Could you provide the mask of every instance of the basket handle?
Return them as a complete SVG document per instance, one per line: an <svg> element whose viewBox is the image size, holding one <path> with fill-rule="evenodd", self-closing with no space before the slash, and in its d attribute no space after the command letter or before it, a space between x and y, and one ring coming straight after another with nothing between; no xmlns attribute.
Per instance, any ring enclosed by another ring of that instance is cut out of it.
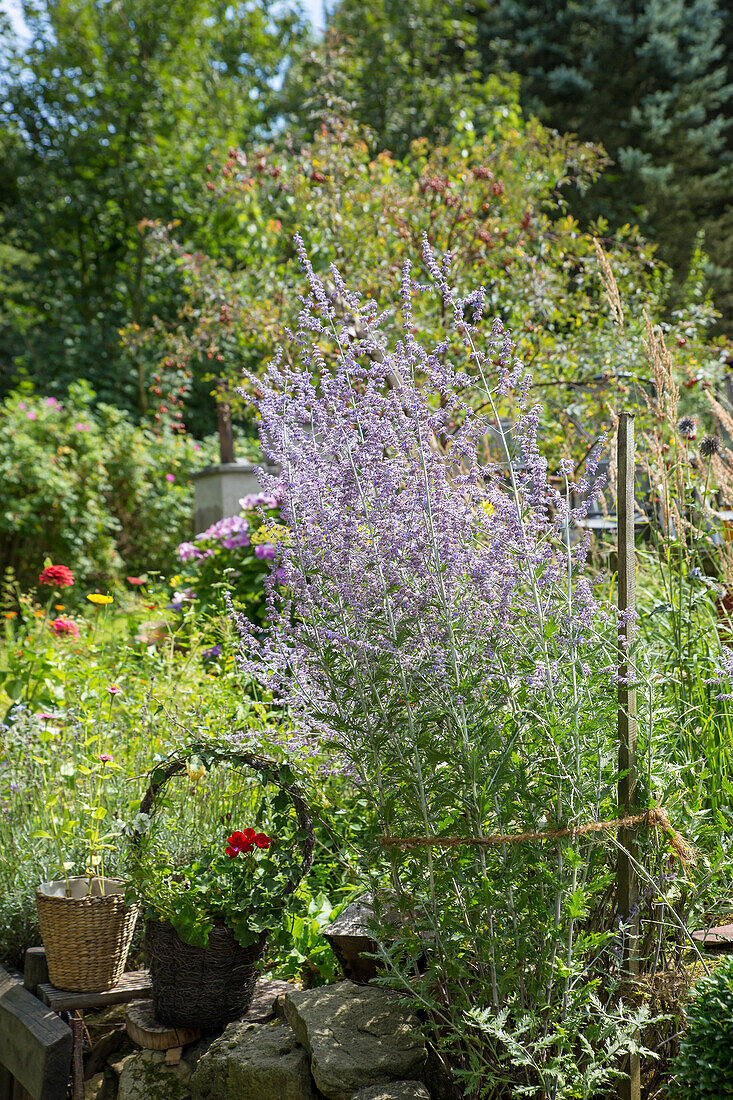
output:
<svg viewBox="0 0 733 1100"><path fill-rule="evenodd" d="M298 877L286 886L282 892L286 895L293 893L312 865L315 845L315 835L311 813L298 784L285 782L280 776L280 768L276 761L242 749L221 748L204 743L197 743L190 746L185 758L175 755L155 767L151 773L149 784L140 806L140 813L153 816L159 795L171 779L185 770L187 759L193 755L201 757L204 762L234 761L263 774L266 783L276 786L288 795L295 809L299 828L302 834L300 841L303 856ZM141 837L137 833L130 842L135 846L140 843Z"/></svg>

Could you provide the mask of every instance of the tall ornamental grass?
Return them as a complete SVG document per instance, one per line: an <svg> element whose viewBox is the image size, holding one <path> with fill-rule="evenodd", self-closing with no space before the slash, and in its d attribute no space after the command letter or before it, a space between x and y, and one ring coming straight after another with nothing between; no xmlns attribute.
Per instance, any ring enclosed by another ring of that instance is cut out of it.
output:
<svg viewBox="0 0 733 1100"><path fill-rule="evenodd" d="M386 983L411 995L441 1056L468 1097L591 1097L621 1074L624 1053L634 1046L644 1010L630 1016L618 996L628 915L614 906L615 831L512 843L513 833L542 833L617 816L616 674L617 618L584 572L588 543L572 534L599 488L593 455L584 481L574 485L568 465L552 480L538 440L539 408L527 406L528 381L499 320L481 337L482 289L460 299L452 289L449 259L439 263L425 241L422 260L430 281L419 286L405 263L401 283L401 339L388 347L376 303L359 299L332 266L326 283L314 271L301 241L295 238L309 288L294 332L257 387L263 451L282 467L282 525L271 536L280 553L269 581L269 623L264 631L239 616L244 666L287 702L304 738L328 742L376 808L382 837L362 855L380 916L379 947ZM640 869L658 919L646 948L664 966L661 868L667 845L640 836L641 847L660 876ZM412 323L415 294L437 294L447 321L444 342L423 348Z"/></svg>

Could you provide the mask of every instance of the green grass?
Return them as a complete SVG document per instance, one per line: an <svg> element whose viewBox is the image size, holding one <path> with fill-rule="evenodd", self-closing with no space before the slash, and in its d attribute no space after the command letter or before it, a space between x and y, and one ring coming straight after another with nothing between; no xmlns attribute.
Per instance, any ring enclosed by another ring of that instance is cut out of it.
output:
<svg viewBox="0 0 733 1100"><path fill-rule="evenodd" d="M225 738L244 733L265 756L284 756L287 728L279 709L266 699L255 699L235 660L236 639L227 615L199 617L191 610L182 617L167 608L169 588L161 583L136 592L118 593L106 608L55 598L48 613L28 596L17 597L5 621L5 637L0 649L0 865L0 957L19 965L26 946L40 942L35 917L34 887L43 880L95 871L123 875L128 842L124 829L134 820L153 765L172 751L185 751L186 743L202 737ZM360 888L358 876L351 868L348 850L369 832L367 813L357 791L339 776L328 775L326 757L297 757L292 761L317 817L316 861L301 889L304 911L292 924L290 945L268 960L270 971L316 983L334 977L334 959L317 932ZM183 858L211 839L245 826L254 813L262 791L241 773L220 773L185 779L171 791L172 810L161 824L173 850ZM80 637L55 638L48 627L49 616L71 616L79 627ZM220 655L206 656L213 641L222 648Z"/></svg>

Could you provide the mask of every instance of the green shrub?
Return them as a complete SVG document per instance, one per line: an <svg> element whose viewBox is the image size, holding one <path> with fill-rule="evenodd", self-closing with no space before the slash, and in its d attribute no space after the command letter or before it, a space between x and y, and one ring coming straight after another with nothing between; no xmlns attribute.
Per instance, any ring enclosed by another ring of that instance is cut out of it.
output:
<svg viewBox="0 0 733 1100"><path fill-rule="evenodd" d="M675 1075L669 1094L676 1100L725 1100L733 1097L733 959L725 959L710 975L698 983L695 996L687 1010L687 1029L681 1042L679 1054L671 1065Z"/></svg>
<svg viewBox="0 0 733 1100"><path fill-rule="evenodd" d="M129 572L157 569L164 571L174 564L176 547L191 531L192 499L190 472L204 463L200 445L188 437L163 430L158 436L148 428L136 425L126 413L112 406L94 403L95 395L87 383L77 382L70 387L65 402L37 396L27 384L8 396L0 409L0 482L4 485L0 510L0 569L12 568L22 583L34 582L46 556L70 566L81 578L99 579L124 568Z"/></svg>

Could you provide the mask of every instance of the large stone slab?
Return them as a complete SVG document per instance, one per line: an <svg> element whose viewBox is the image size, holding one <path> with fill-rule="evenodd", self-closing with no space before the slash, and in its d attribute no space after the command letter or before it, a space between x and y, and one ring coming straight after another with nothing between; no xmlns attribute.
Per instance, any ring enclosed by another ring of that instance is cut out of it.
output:
<svg viewBox="0 0 733 1100"><path fill-rule="evenodd" d="M270 1023L259 1023L236 1022L229 1025L220 1038L213 1043L199 1061L190 1083L193 1100L298 1100L316 1100L307 1053L298 1042L291 1028L279 1019Z"/></svg>
<svg viewBox="0 0 733 1100"><path fill-rule="evenodd" d="M128 1056L125 1060L119 1077L118 1100L184 1100L188 1095L187 1087L191 1072L189 1066L183 1061L175 1066L167 1065L164 1051L143 1050Z"/></svg>
<svg viewBox="0 0 733 1100"><path fill-rule="evenodd" d="M418 1081L403 1081L381 1085L377 1085L361 1090L354 1094L352 1100L430 1100L430 1096L425 1085Z"/></svg>
<svg viewBox="0 0 733 1100"><path fill-rule="evenodd" d="M416 1019L410 1009L395 996L380 988L359 986L348 980L332 986L286 993L284 1000L285 1016L299 1041L311 1055L311 1071L316 1085L329 1100L351 1100L359 1090L397 1080L416 1080L422 1076L427 1058L427 1051Z"/></svg>

